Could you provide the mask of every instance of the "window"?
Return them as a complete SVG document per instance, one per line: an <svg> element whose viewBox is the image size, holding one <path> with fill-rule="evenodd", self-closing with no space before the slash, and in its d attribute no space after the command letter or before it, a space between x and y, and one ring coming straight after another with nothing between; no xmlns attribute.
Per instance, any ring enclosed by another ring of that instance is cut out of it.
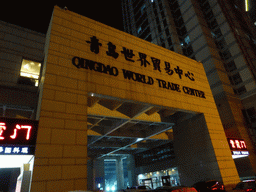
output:
<svg viewBox="0 0 256 192"><path fill-rule="evenodd" d="M139 35L141 31L142 30L140 26L138 30L137 31Z"/></svg>
<svg viewBox="0 0 256 192"><path fill-rule="evenodd" d="M158 32L161 33L161 26L159 25L156 27L158 28Z"/></svg>
<svg viewBox="0 0 256 192"><path fill-rule="evenodd" d="M163 21L164 27L168 26L167 25L167 22L165 18Z"/></svg>
<svg viewBox="0 0 256 192"><path fill-rule="evenodd" d="M166 28L165 31L165 33L167 37L170 36L170 33L168 28Z"/></svg>
<svg viewBox="0 0 256 192"><path fill-rule="evenodd" d="M145 3L141 8L141 12L143 13L146 7Z"/></svg>
<svg viewBox="0 0 256 192"><path fill-rule="evenodd" d="M184 40L186 44L189 44L190 43L190 39L189 36L186 36Z"/></svg>
<svg viewBox="0 0 256 192"><path fill-rule="evenodd" d="M242 80L239 74L239 73L234 74L236 75L230 76L229 77L231 84L236 85L242 82Z"/></svg>
<svg viewBox="0 0 256 192"><path fill-rule="evenodd" d="M219 54L220 56L224 61L230 59L232 57L231 53L227 50L223 51L220 51Z"/></svg>
<svg viewBox="0 0 256 192"><path fill-rule="evenodd" d="M151 42L152 40L152 38L150 34L145 40Z"/></svg>
<svg viewBox="0 0 256 192"><path fill-rule="evenodd" d="M246 111L250 120L250 122L254 123L255 121L256 123L256 112L254 107L247 109Z"/></svg>
<svg viewBox="0 0 256 192"><path fill-rule="evenodd" d="M18 81L19 84L24 84L29 85L38 86L38 81L40 72L41 64L41 63L29 60L23 59L20 72L20 77Z"/></svg>
<svg viewBox="0 0 256 192"><path fill-rule="evenodd" d="M231 72L237 69L236 65L235 65L234 61L230 61L230 62L224 65L226 70L226 71Z"/></svg>
<svg viewBox="0 0 256 192"><path fill-rule="evenodd" d="M181 37L187 34L187 30L186 30L185 26L181 28L182 29L177 28L177 32L180 37Z"/></svg>
<svg viewBox="0 0 256 192"><path fill-rule="evenodd" d="M217 47L221 50L225 48L227 46L225 41L226 40L222 39L217 41L216 42Z"/></svg>
<svg viewBox="0 0 256 192"><path fill-rule="evenodd" d="M150 28L148 27L139 37L143 39L147 37L150 33Z"/></svg>
<svg viewBox="0 0 256 192"><path fill-rule="evenodd" d="M243 86L237 89L234 89L234 93L238 95L240 95L244 93L246 93L246 89L245 86Z"/></svg>
<svg viewBox="0 0 256 192"><path fill-rule="evenodd" d="M172 42L171 37L168 37L167 39L169 46L172 46Z"/></svg>

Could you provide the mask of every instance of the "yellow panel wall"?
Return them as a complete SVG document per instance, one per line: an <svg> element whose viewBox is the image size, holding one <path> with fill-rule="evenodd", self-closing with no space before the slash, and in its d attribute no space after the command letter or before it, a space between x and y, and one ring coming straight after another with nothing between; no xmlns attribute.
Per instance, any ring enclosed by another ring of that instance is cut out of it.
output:
<svg viewBox="0 0 256 192"><path fill-rule="evenodd" d="M39 127L31 191L62 191L87 190L87 110L87 93L94 93L156 105L174 108L184 111L191 111L204 114L212 143L224 183L229 184L236 183L239 179L228 146L224 132L202 64L178 54L102 24L67 10L63 10L55 6L47 37L47 56L45 60L40 95L40 104L38 109ZM82 58L114 67L119 71L117 76L107 74L88 69L79 68L77 61L72 64L73 57ZM136 81L125 79L123 73L123 69L143 75L151 77L155 82L151 85ZM98 55L90 50L90 42L94 35L101 44ZM185 94L183 87L195 89L203 92L206 98ZM160 81L173 83L180 87L179 92L164 88ZM116 46L115 50L119 55L116 59L111 56L107 55L109 42ZM131 59L135 62L127 61L122 52L124 48L132 50L134 55ZM139 53L144 53L148 62L146 66L141 66ZM154 70L154 66L151 58L160 59L160 70ZM167 74L165 62L170 64L171 73ZM174 69L183 71L180 77ZM230 166L226 167L227 160ZM189 77L185 76L189 72Z"/></svg>

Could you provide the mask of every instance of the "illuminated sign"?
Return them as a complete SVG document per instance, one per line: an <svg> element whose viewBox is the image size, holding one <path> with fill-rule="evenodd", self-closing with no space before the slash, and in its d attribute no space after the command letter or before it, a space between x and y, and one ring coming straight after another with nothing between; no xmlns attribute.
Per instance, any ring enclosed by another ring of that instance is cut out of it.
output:
<svg viewBox="0 0 256 192"><path fill-rule="evenodd" d="M247 151L232 151L232 155L244 155L248 156L249 154L249 152Z"/></svg>
<svg viewBox="0 0 256 192"><path fill-rule="evenodd" d="M245 141L242 139L234 139L228 138L228 142L231 150L233 159L244 157L248 156L249 154Z"/></svg>
<svg viewBox="0 0 256 192"><path fill-rule="evenodd" d="M0 117L0 146L7 145L15 145L13 146L20 145L28 145L32 146L36 144L36 138L38 125L38 121L30 120L26 119L22 119L8 118Z"/></svg>
<svg viewBox="0 0 256 192"><path fill-rule="evenodd" d="M0 144L0 155L30 155L34 154L35 151L35 147L27 146L15 146L5 145L1 146Z"/></svg>
<svg viewBox="0 0 256 192"><path fill-rule="evenodd" d="M231 139L229 138L228 140L230 148L232 151L247 151L247 147L245 141L242 139Z"/></svg>

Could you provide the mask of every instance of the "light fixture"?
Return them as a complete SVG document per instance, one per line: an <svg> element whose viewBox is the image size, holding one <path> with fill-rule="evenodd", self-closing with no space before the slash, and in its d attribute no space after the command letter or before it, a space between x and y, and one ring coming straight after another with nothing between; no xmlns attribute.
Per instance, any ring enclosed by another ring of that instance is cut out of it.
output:
<svg viewBox="0 0 256 192"><path fill-rule="evenodd" d="M1 168L17 168L23 166L23 164L27 164L32 159L33 155L0 155L1 162L0 167ZM18 161L16 160L19 159Z"/></svg>
<svg viewBox="0 0 256 192"><path fill-rule="evenodd" d="M142 141L144 139L142 138L137 138L136 142Z"/></svg>
<svg viewBox="0 0 256 192"><path fill-rule="evenodd" d="M232 155L232 158L234 159L246 157L249 155Z"/></svg>
<svg viewBox="0 0 256 192"><path fill-rule="evenodd" d="M248 0L245 0L245 11L249 11L249 4Z"/></svg>

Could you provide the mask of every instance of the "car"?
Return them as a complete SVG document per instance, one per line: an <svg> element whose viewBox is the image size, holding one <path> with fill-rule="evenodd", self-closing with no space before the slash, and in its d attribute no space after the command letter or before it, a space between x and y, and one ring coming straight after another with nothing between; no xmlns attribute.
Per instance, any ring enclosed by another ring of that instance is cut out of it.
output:
<svg viewBox="0 0 256 192"><path fill-rule="evenodd" d="M203 181L195 183L193 186L198 192L204 192L217 191L215 192L219 191L221 192L226 191L224 186L223 183L216 180L211 180L207 181Z"/></svg>
<svg viewBox="0 0 256 192"><path fill-rule="evenodd" d="M246 180L239 182L233 190L230 191L234 192L255 192L256 190L256 180Z"/></svg>
<svg viewBox="0 0 256 192"><path fill-rule="evenodd" d="M168 186L161 186L163 187L159 187L154 190L154 192L197 192L197 191L194 187L180 186L174 186L176 187Z"/></svg>

